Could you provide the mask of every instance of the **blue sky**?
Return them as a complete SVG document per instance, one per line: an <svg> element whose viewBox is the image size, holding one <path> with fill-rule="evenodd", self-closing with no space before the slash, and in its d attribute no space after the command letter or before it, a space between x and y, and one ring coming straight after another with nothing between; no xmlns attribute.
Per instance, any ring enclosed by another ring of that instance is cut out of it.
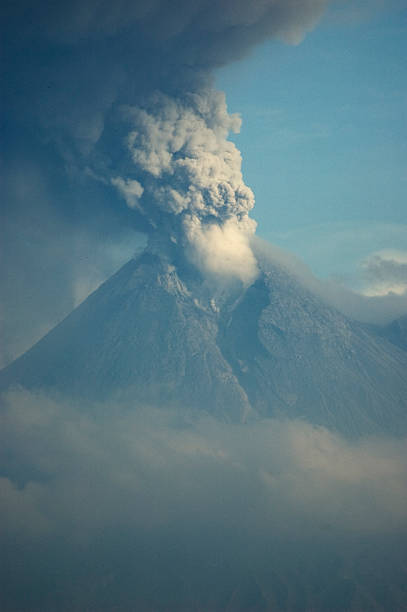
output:
<svg viewBox="0 0 407 612"><path fill-rule="evenodd" d="M407 8L400 3L384 6L371 2L354 5L339 13L335 7L328 11L321 23L296 47L273 41L257 47L250 57L217 72L217 86L226 91L229 109L242 113L243 125L236 141L242 153L244 178L256 194L255 217L259 224L257 234L301 256L319 276L334 276L351 285L358 285L359 262L371 253L383 249L407 250L407 65Z"/></svg>

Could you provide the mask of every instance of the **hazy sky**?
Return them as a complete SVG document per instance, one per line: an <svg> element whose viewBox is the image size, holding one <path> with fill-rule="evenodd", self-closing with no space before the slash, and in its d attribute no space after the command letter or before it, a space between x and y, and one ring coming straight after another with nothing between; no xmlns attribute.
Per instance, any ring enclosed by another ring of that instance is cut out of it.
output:
<svg viewBox="0 0 407 612"><path fill-rule="evenodd" d="M259 223L258 234L300 255L319 276L340 275L348 282L354 282L360 260L373 252L384 249L407 250L407 13L407 2L372 2L364 2L338 3L329 9L322 21L297 47L274 41L258 46L250 57L220 70L217 77L217 85L226 91L229 108L242 114L243 127L236 141L242 152L244 176L256 195L254 214Z"/></svg>

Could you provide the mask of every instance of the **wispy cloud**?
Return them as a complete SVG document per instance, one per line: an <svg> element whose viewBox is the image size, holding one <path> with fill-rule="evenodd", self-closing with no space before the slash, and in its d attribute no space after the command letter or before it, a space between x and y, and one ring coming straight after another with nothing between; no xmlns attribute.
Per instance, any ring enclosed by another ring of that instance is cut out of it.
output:
<svg viewBox="0 0 407 612"><path fill-rule="evenodd" d="M378 296L390 294L402 295L407 294L407 251L395 250L382 250L371 254L361 262L362 271L366 280L366 284L363 290L364 294L370 296Z"/></svg>

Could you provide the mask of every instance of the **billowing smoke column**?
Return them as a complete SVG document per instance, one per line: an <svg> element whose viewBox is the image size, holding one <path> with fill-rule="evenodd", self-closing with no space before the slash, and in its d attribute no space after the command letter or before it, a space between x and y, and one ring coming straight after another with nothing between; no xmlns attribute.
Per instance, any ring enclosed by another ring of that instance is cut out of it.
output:
<svg viewBox="0 0 407 612"><path fill-rule="evenodd" d="M203 273L213 278L231 276L247 284L255 278L257 266L248 242L255 229L255 222L248 217L254 203L253 192L242 182L240 153L228 138L229 131L239 131L240 119L227 113L224 96L211 88L211 75L214 68L243 57L255 44L273 36L296 45L316 23L329 0L126 0L110 3L94 0L32 3L28 0L17 0L5 8L8 26L4 34L6 76L10 84L6 93L6 109L41 124L48 141L54 141L71 171L96 178L102 183L113 185L132 212L135 226L147 232L156 245L171 242L177 245ZM119 120L127 124L127 135L113 145ZM117 160L127 155L127 164ZM117 215L125 214L117 206Z"/></svg>
<svg viewBox="0 0 407 612"><path fill-rule="evenodd" d="M147 219L153 232L157 232L174 243L180 243L194 264L211 277L237 276L246 284L251 282L256 274L256 262L249 246L249 238L257 225L248 215L254 204L254 194L244 183L241 172L241 156L233 142L226 140L230 131L239 132L240 120L238 115L228 115L223 93L210 90L198 94L185 95L181 101L158 93L150 99L146 108L128 107L124 113L132 126L127 138L127 147L138 179L127 177L113 177L112 181L131 208L137 208Z"/></svg>

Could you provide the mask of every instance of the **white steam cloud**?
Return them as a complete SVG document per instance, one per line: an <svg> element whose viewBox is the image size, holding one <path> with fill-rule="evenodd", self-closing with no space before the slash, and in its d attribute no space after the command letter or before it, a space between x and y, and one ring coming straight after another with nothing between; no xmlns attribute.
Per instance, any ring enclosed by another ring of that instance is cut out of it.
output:
<svg viewBox="0 0 407 612"><path fill-rule="evenodd" d="M187 252L191 260L208 278L221 281L230 278L239 278L245 286L249 286L254 280L258 273L257 263L249 242L249 237L254 229L252 220L248 218L245 227L242 222L238 223L235 219L229 219L222 225L211 224L203 227L199 219L193 217L185 221L186 234L189 241Z"/></svg>

